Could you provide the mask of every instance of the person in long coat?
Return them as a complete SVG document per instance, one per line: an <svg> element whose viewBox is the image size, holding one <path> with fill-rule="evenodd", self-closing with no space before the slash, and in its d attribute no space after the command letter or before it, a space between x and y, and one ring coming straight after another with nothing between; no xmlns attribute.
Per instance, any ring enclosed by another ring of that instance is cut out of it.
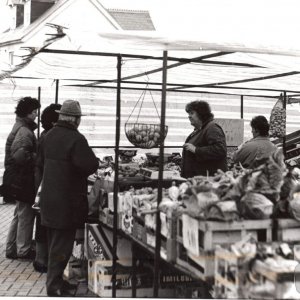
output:
<svg viewBox="0 0 300 300"><path fill-rule="evenodd" d="M47 246L47 237L46 228L41 225L41 220L39 208L39 204L37 201L33 207L36 209L36 216L35 221L36 228L35 232L36 252L35 260L33 262L33 266L36 271L43 273L47 272L48 253ZM60 110L61 104L52 103L44 109L41 115L41 123L44 130L42 132L39 138L38 145L38 153L40 149L39 145L43 143L45 137L49 130L53 128L54 124L57 122L59 114L55 110ZM38 191L41 183L43 174L43 170L36 166L35 171L35 190ZM37 192L37 194L36 200L40 198Z"/></svg>
<svg viewBox="0 0 300 300"><path fill-rule="evenodd" d="M12 259L22 258L25 259L33 259L35 254L31 247L32 245L32 240L34 221L34 212L31 206L35 200L34 179L34 167L36 155L36 138L34 132L38 125L33 121L36 119L40 105L37 99L29 97L24 97L19 100L16 109L16 121L7 139L5 149L5 159L4 163L5 169L3 177L4 200L14 198L16 203L14 214L8 232L6 244L6 257Z"/></svg>
<svg viewBox="0 0 300 300"><path fill-rule="evenodd" d="M59 120L51 130L46 134L37 162L43 169L43 178L40 196L41 220L42 225L46 227L48 243L48 265L46 285L48 296L62 296L69 295L71 286L67 282L63 280L63 272L72 253L73 245L77 228L83 228L84 224L87 220L88 212L87 185L87 177L98 169L98 160L90 147L86 139L77 129L80 123L82 114L79 102L72 100L66 100L59 112Z"/></svg>
<svg viewBox="0 0 300 300"><path fill-rule="evenodd" d="M227 170L227 153L226 138L223 129L214 120L214 116L208 103L204 101L200 101L196 100L191 102L186 105L186 110L191 124L194 128L194 130L187 138L183 146L182 159L182 171L181 176L185 178L190 178L199 175L207 175L212 176L216 173L218 169L225 171Z"/></svg>

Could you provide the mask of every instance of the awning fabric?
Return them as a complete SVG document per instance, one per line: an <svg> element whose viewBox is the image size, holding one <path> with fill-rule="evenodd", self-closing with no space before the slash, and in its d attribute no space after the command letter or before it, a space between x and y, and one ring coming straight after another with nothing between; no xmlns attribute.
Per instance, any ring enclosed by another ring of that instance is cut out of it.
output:
<svg viewBox="0 0 300 300"><path fill-rule="evenodd" d="M233 0L166 1L158 7L153 5L151 12L157 31L143 32L126 31L102 32L77 28L62 28L58 23L59 32L65 35L50 45L46 49L69 51L63 53L39 52L45 46L35 47L35 51L24 58L29 64L22 62L22 68L14 66L10 72L15 77L30 77L40 79L60 79L62 84L80 84L111 87L116 85L116 60L114 56L95 55L94 53L123 54L122 77L122 88L142 88L147 81L150 88L159 89L162 79L162 59L162 51L167 50L170 57L167 82L169 90L200 92L212 92L251 96L276 97L283 91L287 91L289 97L300 94L300 88L298 84L300 77L300 41L297 37L300 27L300 20L297 15L300 1L292 0L239 1ZM86 55L75 55L84 51ZM156 59L145 59L146 55ZM23 46L31 47L30 42ZM198 59L191 62L185 59Z"/></svg>

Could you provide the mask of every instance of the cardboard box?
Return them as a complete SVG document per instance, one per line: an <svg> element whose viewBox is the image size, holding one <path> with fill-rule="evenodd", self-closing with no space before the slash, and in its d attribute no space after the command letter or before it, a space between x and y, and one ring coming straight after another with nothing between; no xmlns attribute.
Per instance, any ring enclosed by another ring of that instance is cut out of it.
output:
<svg viewBox="0 0 300 300"><path fill-rule="evenodd" d="M103 260L112 260L113 255L112 254L112 247L109 241L104 232L98 224L87 224L86 222L85 227L84 252L85 257L86 259Z"/></svg>

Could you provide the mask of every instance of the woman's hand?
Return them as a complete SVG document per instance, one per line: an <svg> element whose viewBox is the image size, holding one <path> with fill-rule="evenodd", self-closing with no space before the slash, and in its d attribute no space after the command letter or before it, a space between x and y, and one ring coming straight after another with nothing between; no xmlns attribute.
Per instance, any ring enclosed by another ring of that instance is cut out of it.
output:
<svg viewBox="0 0 300 300"><path fill-rule="evenodd" d="M189 143L186 143L182 146L186 149L185 150L189 151L193 153L195 153L196 149L196 148L193 144Z"/></svg>

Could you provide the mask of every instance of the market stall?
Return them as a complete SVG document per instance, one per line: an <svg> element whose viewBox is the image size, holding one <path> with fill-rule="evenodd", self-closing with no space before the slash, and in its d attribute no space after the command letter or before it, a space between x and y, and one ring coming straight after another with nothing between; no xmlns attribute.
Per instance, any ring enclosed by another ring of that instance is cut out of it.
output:
<svg viewBox="0 0 300 300"><path fill-rule="evenodd" d="M272 172L267 165L256 173L234 173L220 174L213 178L194 178L184 184L171 177L168 181L164 168L165 140L161 139L157 145L159 151L155 182L153 176L154 172L140 167L142 180L136 182L123 180L120 161L121 105L122 90L134 88L138 90L144 90L145 82L132 79L147 75L152 79L147 82L149 89L161 92L161 107L157 133L164 138L166 131L166 114L167 92L175 92L181 93L183 89L196 94L217 92L224 94L241 95L241 101L238 106L244 103L244 97L258 96L277 100L280 92L283 92L285 104L288 96L294 97L300 92L296 89L299 76L295 69L299 64L299 48L290 44L279 43L279 47L265 43L226 43L222 40L211 42L213 36L208 39L201 37L190 39L181 36L176 38L153 34L96 33L97 39L79 32L74 37L74 32L66 30L61 36L62 45L68 39L74 41L78 36L76 50L59 49L60 44L54 44L45 49L40 49L31 54L28 67L10 73L9 76L21 77L52 78L56 79L56 101L59 99L58 83L74 85L75 78L54 66L66 64L65 58L68 54L68 63L75 66L83 62L79 57L84 57L92 64L105 67L97 69L97 75L88 73L88 79L79 76L75 85L95 88L112 87L116 89L115 136L114 170L113 180L103 179L103 188L109 197L107 207L101 207L97 226L111 225L112 241L107 240L101 241L101 245L112 245L104 248L109 255L98 263L88 262L96 275L90 278L92 290L97 291L102 277L113 297L120 295L117 287L118 277L129 270L119 269L117 252L120 238L127 238L136 254L136 246L147 250L152 257L153 281L153 297L159 296L161 282L159 282L162 260L175 263L177 270L205 282L213 282L215 261L215 244L227 245L243 240L249 233L256 242L270 243L273 241L272 231L275 223L270 218L273 207L265 198L278 197L285 172L280 161L272 161L274 169L280 172L274 181L270 180ZM257 212L244 216L249 209L243 206L238 209L234 204L245 204L249 200L260 201L264 204L265 211L260 210L259 218L254 221ZM141 48L159 50L160 55L142 54L128 54L127 44L136 47L135 51L141 53ZM55 65L50 63L52 69L41 73L37 72L41 59L57 60ZM172 56L167 51L188 49L201 51L199 55L189 53L185 56ZM281 54L296 55L292 60L287 58L280 67L275 62ZM154 198L149 191L136 194L138 189L153 188L152 184L158 187ZM209 200L217 200L204 207L198 206L198 194L206 205ZM137 283L133 279L132 288L132 296L139 295L135 289ZM131 67L122 66L125 57L133 60L125 62ZM107 260L113 260L108 267L100 263ZM153 201L146 201L147 197L134 197L137 195L148 195ZM124 228L126 216L133 219ZM266 194L262 194L262 181L266 186ZM271 53L279 55L266 58L265 53ZM279 79L290 75L290 82ZM252 198L244 193L247 189L252 192ZM125 43L124 53L117 53ZM102 230L99 237L109 235ZM121 210L120 203L122 198L125 204ZM141 67L133 59L140 59ZM110 44L107 50L104 40ZM243 116L243 104L239 116ZM130 190L133 184L137 184L134 190ZM251 52L251 63L247 62ZM237 68L242 68L243 72L237 72ZM92 51L100 48L103 52ZM113 67L117 63L117 72ZM225 73L224 66L229 66ZM136 262L132 261L134 270ZM103 285L99 288L103 293ZM242 85L251 82L248 86ZM126 215L124 206L128 211Z"/></svg>

